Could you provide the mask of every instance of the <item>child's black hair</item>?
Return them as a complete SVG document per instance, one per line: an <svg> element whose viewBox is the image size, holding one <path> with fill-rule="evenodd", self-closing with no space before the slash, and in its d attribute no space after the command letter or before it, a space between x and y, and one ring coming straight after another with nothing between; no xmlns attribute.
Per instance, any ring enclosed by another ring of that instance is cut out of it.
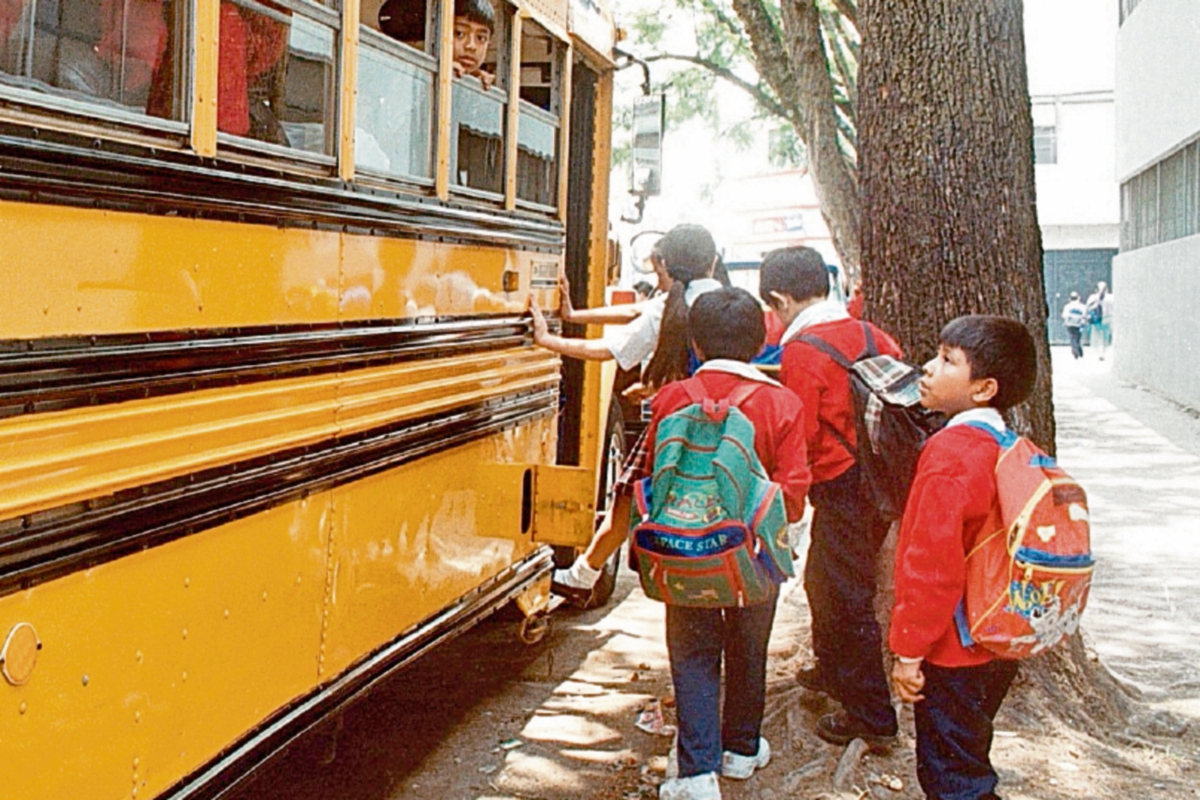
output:
<svg viewBox="0 0 1200 800"><path fill-rule="evenodd" d="M1033 338L1023 324L1017 320L1005 317L988 315L968 315L954 319L943 328L940 335L941 345L962 350L970 367L972 380L991 378L998 383L998 391L990 402L991 406L1003 411L1023 402L1031 392L1037 376L1037 353Z"/></svg>
<svg viewBox="0 0 1200 800"><path fill-rule="evenodd" d="M688 330L690 339L706 359L730 359L747 363L759 353L767 336L762 307L749 291L735 287L724 287L704 294L697 298L689 311Z"/></svg>
<svg viewBox="0 0 1200 800"><path fill-rule="evenodd" d="M829 273L822 255L812 248L800 246L776 249L765 256L760 267L760 297L770 305L774 306L775 302L770 292L788 296L797 301L802 301L814 298L825 298L829 292Z"/></svg>
<svg viewBox="0 0 1200 800"><path fill-rule="evenodd" d="M654 293L655 289L654 285L653 285L647 281L638 281L632 287L636 294L640 294L648 298Z"/></svg>
<svg viewBox="0 0 1200 800"><path fill-rule="evenodd" d="M468 21L487 26L491 31L495 29L496 16L494 7L489 0L454 0L454 18L466 18Z"/></svg>
<svg viewBox="0 0 1200 800"><path fill-rule="evenodd" d="M689 311L685 301L686 286L693 280L711 275L717 255L715 243L708 230L699 225L683 224L673 228L660 239L657 248L667 272L673 282L666 299L658 342L653 356L643 375L643 381L648 387L657 388L669 382L686 377L688 361L688 325Z"/></svg>

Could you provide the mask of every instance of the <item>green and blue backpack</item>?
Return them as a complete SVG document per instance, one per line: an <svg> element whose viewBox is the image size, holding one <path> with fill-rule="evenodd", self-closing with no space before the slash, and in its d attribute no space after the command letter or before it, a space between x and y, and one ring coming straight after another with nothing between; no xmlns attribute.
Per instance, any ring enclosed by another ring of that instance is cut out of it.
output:
<svg viewBox="0 0 1200 800"><path fill-rule="evenodd" d="M636 484L634 496L631 555L647 597L673 605L700 607L741 607L766 601L773 585L795 574L787 541L787 519L781 488L769 479L754 449L755 425L737 407L762 385L750 382L739 385L727 399L709 399L700 379L692 378L681 382L692 402L662 419L656 432L653 475Z"/></svg>

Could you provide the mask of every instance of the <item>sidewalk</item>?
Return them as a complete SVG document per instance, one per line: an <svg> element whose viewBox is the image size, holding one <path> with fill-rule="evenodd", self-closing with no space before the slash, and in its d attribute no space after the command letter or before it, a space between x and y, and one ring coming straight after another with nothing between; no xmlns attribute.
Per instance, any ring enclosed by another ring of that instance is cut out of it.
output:
<svg viewBox="0 0 1200 800"><path fill-rule="evenodd" d="M1200 417L1144 390L1122 383L1112 371L1112 360L1101 361L1090 350L1081 361L1073 361L1067 348L1053 348L1054 386L1059 461L1088 491L1091 513L1093 545L1098 561L1089 607L1082 620L1086 639L1112 671L1148 692L1151 699L1180 700L1200 697Z"/></svg>

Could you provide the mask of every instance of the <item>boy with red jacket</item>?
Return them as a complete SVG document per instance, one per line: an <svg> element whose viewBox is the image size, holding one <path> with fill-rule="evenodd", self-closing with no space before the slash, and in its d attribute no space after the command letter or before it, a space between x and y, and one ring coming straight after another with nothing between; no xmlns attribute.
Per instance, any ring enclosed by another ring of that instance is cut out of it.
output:
<svg viewBox="0 0 1200 800"><path fill-rule="evenodd" d="M679 724L678 774L660 785L659 800L720 800L718 775L743 781L771 760L770 746L760 735L765 697L767 646L777 601L777 587L765 602L744 607L714 608L667 605L666 610L666 636ZM798 398L748 363L764 345L765 329L761 307L750 293L740 288L722 288L700 295L689 312L688 333L694 351L703 363L690 380L699 381L708 397L720 401L748 383L760 387L737 405L755 428L754 447L767 476L781 487L789 523L801 519L810 478L803 434L803 413ZM648 431L649 441L655 442L658 426L665 417L694 403L682 381L666 384L652 400L652 418ZM726 676L723 708L720 701L722 660ZM653 455L650 451L645 472L653 474Z"/></svg>
<svg viewBox="0 0 1200 800"><path fill-rule="evenodd" d="M998 780L989 758L994 718L1016 672L1018 662L995 659L980 646L962 646L953 617L965 594L966 556L982 537L1002 527L994 475L1000 449L993 435L971 423L983 423L998 431L1006 430L1001 412L1026 400L1037 374L1037 356L1032 337L1019 321L995 316L964 316L943 328L938 356L926 364L920 388L922 406L945 413L950 418L945 428L929 439L922 451L902 520L895 565L895 605L890 623L889 646L898 658L892 669L892 685L901 700L915 703L918 778L926 796L940 800L991 800Z"/></svg>
<svg viewBox="0 0 1200 800"><path fill-rule="evenodd" d="M786 325L780 380L799 396L805 412L805 436L813 482L809 497L814 509L804 580L811 616L815 668L801 671L796 679L807 688L828 693L841 703L842 711L819 718L815 730L823 740L842 745L856 738L877 742L895 736L897 723L882 662L880 629L874 614L875 559L888 529L867 496L855 458L856 426L848 372L821 347L833 347L852 363L866 351L869 335L877 353L900 357L901 350L891 337L873 325L852 319L840 303L829 298L829 279L822 255L809 247L791 247L773 251L764 258L760 274L760 295Z"/></svg>

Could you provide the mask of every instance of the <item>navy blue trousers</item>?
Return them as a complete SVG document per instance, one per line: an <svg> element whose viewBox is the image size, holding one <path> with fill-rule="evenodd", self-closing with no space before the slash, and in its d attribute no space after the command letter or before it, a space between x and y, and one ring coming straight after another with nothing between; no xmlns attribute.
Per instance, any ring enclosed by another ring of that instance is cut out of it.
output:
<svg viewBox="0 0 1200 800"><path fill-rule="evenodd" d="M835 479L811 486L810 499L814 507L809 550L804 575L806 593L812 618L813 648L822 677L848 714L879 735L894 734L897 723L882 662L881 633L873 608L876 589L876 559L889 525L880 518L864 494L857 464Z"/></svg>
<svg viewBox="0 0 1200 800"><path fill-rule="evenodd" d="M994 660L980 666L949 668L926 663L921 666L925 677L924 699L914 705L917 741L917 771L920 784L927 797L936 800L994 800L998 778L991 764L989 755L993 737L993 720L1017 671L1017 661Z"/></svg>
<svg viewBox="0 0 1200 800"><path fill-rule="evenodd" d="M765 700L767 647L776 607L778 592L777 587L766 602L742 608L694 608L668 605L666 611L667 644L675 693L679 730L678 753L680 778L712 772L720 774L723 749L746 756L757 752ZM725 669L725 695L722 714L720 698L722 655Z"/></svg>

